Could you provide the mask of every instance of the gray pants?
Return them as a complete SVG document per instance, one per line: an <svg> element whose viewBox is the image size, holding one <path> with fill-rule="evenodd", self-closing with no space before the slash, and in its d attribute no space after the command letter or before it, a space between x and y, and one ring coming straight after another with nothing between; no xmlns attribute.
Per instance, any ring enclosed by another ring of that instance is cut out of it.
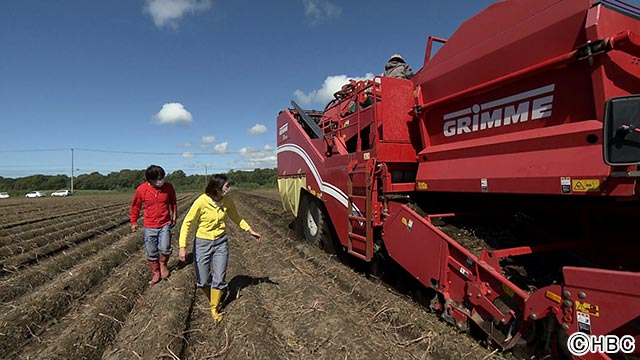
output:
<svg viewBox="0 0 640 360"><path fill-rule="evenodd" d="M159 259L160 254L168 255L172 255L171 238L171 234L170 223L159 228L144 228L144 242L146 259L154 261Z"/></svg>
<svg viewBox="0 0 640 360"><path fill-rule="evenodd" d="M228 260L228 239L227 234L215 240L204 239L196 237L194 244L194 261L196 272L197 287L210 287L216 289L223 289L227 287L225 280Z"/></svg>

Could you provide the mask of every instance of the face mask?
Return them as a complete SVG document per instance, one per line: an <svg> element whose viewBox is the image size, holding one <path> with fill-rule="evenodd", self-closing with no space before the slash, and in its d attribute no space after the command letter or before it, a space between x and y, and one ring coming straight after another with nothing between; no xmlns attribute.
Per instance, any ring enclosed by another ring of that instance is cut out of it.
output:
<svg viewBox="0 0 640 360"><path fill-rule="evenodd" d="M155 181L155 186L157 187L159 187L164 186L162 185L166 182L164 181L166 180L163 179Z"/></svg>

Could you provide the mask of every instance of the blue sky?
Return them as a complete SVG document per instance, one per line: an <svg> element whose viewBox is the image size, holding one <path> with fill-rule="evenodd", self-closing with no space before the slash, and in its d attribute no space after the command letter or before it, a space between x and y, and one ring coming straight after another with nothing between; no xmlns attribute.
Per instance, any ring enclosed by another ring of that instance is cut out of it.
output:
<svg viewBox="0 0 640 360"><path fill-rule="evenodd" d="M5 0L0 7L0 176L13 178L37 174L70 174L72 147L75 174L98 172L105 174L123 169L143 169L152 164L162 165L168 173L179 169L188 174L198 174L275 167L275 122L278 113L294 99L306 108L323 109L329 95L346 79L364 77L382 73L386 61L391 54L399 52L416 71L422 66L427 36L449 37L463 21L491 4L494 0L403 1L273 0L222 0Z"/></svg>

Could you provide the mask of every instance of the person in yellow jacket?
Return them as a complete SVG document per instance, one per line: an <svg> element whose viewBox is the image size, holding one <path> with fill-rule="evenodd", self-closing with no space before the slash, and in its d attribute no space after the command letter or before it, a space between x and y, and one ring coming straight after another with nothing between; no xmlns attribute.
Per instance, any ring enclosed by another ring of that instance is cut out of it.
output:
<svg viewBox="0 0 640 360"><path fill-rule="evenodd" d="M222 320L222 315L218 310L223 292L227 285L225 281L228 257L228 241L225 220L228 217L260 242L261 235L251 229L247 222L239 216L234 203L230 197L225 196L229 189L228 178L222 174L217 174L212 176L203 194L195 200L182 223L179 240L179 257L182 262L186 260L187 236L195 223L196 231L193 249L194 262L196 271L197 287L202 289L209 300L213 321L218 322Z"/></svg>

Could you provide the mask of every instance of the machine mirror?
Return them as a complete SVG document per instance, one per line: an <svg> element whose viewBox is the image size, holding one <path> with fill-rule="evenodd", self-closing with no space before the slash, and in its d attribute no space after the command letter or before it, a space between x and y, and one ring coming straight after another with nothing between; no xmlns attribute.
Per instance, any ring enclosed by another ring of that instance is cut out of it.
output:
<svg viewBox="0 0 640 360"><path fill-rule="evenodd" d="M640 95L632 95L634 96L619 97L610 99L605 105L604 124L604 160L606 164L615 166L618 165L635 165L640 164Z"/></svg>

